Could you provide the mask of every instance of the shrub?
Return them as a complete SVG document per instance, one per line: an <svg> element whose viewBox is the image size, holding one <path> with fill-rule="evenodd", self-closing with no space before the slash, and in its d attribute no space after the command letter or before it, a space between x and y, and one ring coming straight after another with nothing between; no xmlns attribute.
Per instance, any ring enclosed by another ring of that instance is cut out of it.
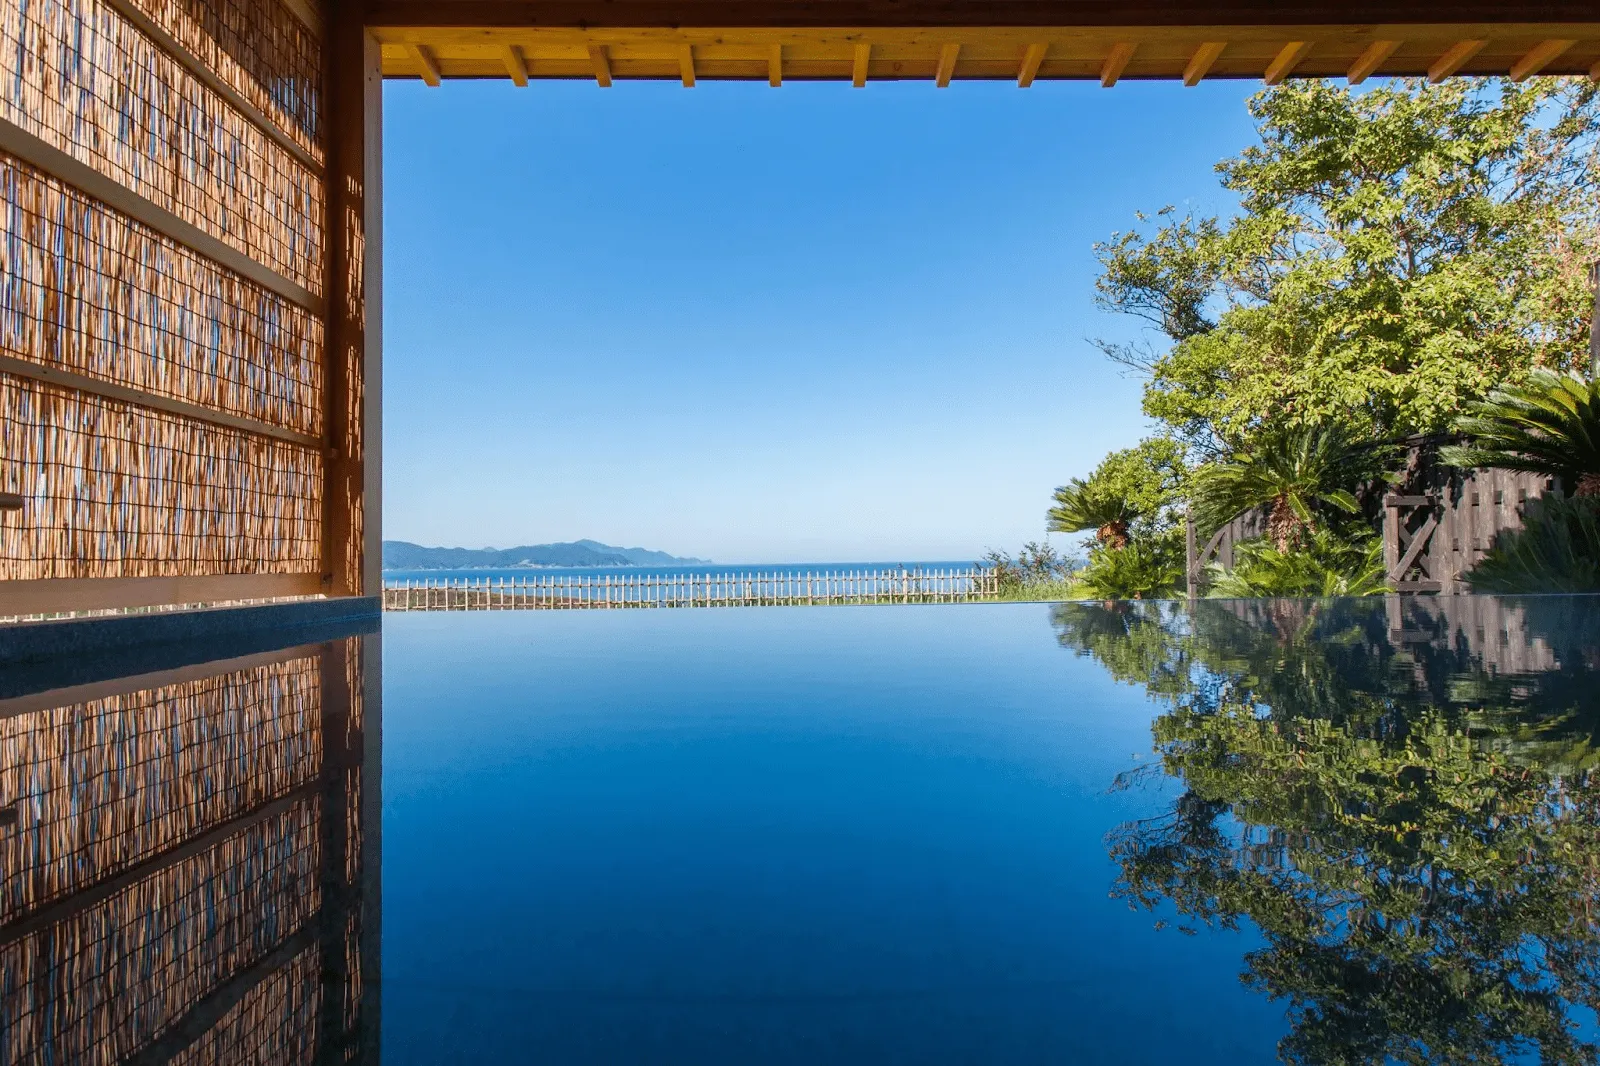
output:
<svg viewBox="0 0 1600 1066"><path fill-rule="evenodd" d="M1214 566L1208 595L1225 598L1366 596L1388 591L1380 539L1363 529L1344 535L1320 528L1307 535L1300 546L1282 550L1265 538L1238 544L1236 565L1229 571Z"/></svg>
<svg viewBox="0 0 1600 1066"><path fill-rule="evenodd" d="M1600 498L1591 496L1578 498L1547 497L1527 503L1522 530L1501 532L1484 558L1465 577L1474 592L1509 593L1600 593Z"/></svg>
<svg viewBox="0 0 1600 1066"><path fill-rule="evenodd" d="M1085 594L1098 599L1150 599L1171 595L1177 591L1184 578L1183 556L1176 543L1169 538L1147 541L1135 540L1122 547L1102 546L1091 551L1087 565L1078 574Z"/></svg>

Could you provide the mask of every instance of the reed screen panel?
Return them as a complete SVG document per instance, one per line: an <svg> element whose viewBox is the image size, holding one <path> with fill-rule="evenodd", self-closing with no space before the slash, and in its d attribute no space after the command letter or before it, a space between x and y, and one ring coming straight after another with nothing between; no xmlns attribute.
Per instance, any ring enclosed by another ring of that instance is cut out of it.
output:
<svg viewBox="0 0 1600 1066"><path fill-rule="evenodd" d="M7 3L0 14L0 116L315 294L321 291L324 257L323 180L102 0L36 0L27 4Z"/></svg>
<svg viewBox="0 0 1600 1066"><path fill-rule="evenodd" d="M251 1066L292 1066L315 1063L318 1046L318 1017L321 1006L321 954L315 946L305 950L250 989L204 1035L169 1060L168 1066L214 1066L221 1063L247 1063Z"/></svg>
<svg viewBox="0 0 1600 1066"><path fill-rule="evenodd" d="M233 89L273 120L274 124L320 162L323 157L320 116L322 97L322 55L317 36L279 0L130 0L134 5Z"/></svg>
<svg viewBox="0 0 1600 1066"><path fill-rule="evenodd" d="M318 317L90 198L24 162L0 152L0 353L313 436L321 434L323 419L323 326Z"/></svg>
<svg viewBox="0 0 1600 1066"><path fill-rule="evenodd" d="M12 831L0 833L0 925L190 841L317 779L322 767L320 675L317 658L300 658L79 704L0 718L0 802L11 805Z"/></svg>
<svg viewBox="0 0 1600 1066"><path fill-rule="evenodd" d="M0 373L0 491L19 493L26 501L23 511L0 513L0 579L26 579L319 572L324 467L318 450Z"/></svg>
<svg viewBox="0 0 1600 1066"><path fill-rule="evenodd" d="M276 816L247 827L202 852L162 868L48 924L15 937L0 946L0 1060L9 1063L115 1063L148 1044L205 998L295 936L320 909L319 844L320 798L312 796Z"/></svg>

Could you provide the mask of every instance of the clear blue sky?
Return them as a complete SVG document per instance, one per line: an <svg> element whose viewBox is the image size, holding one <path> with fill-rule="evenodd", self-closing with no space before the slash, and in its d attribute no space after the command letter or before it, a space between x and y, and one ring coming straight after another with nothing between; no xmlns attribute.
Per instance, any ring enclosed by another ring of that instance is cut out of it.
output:
<svg viewBox="0 0 1600 1066"><path fill-rule="evenodd" d="M1254 139L1244 102L1256 83L1083 85L875 83L860 91L843 84L637 83L538 82L523 90L504 82L385 86L385 536L431 544L479 547L589 538L735 562L961 559L1040 537L1051 489L1142 434L1138 389L1087 342L1092 336L1130 337L1136 324L1095 310L1093 244L1166 204L1226 211L1212 166Z"/></svg>

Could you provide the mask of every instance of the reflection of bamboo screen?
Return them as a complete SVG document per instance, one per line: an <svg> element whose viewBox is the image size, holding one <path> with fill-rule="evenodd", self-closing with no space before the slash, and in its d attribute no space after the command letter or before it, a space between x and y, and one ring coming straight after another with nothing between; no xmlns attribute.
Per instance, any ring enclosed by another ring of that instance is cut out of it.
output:
<svg viewBox="0 0 1600 1066"><path fill-rule="evenodd" d="M0 803L15 804L15 825L0 832L0 924L82 890L315 780L322 767L320 678L317 658L301 658L0 720Z"/></svg>
<svg viewBox="0 0 1600 1066"><path fill-rule="evenodd" d="M252 825L199 854L159 870L84 909L0 947L0 970L7 992L0 1000L0 1062L33 1062L114 1063L159 1035L215 989L263 958L303 927L321 907L318 831L321 800L312 796L274 817Z"/></svg>
<svg viewBox="0 0 1600 1066"><path fill-rule="evenodd" d="M0 490L24 496L26 512L0 515L0 579L314 572L320 555L323 466L316 450L0 373Z"/></svg>
<svg viewBox="0 0 1600 1066"><path fill-rule="evenodd" d="M95 201L25 163L0 154L0 353L310 435L322 433L322 324L315 316Z"/></svg>
<svg viewBox="0 0 1600 1066"><path fill-rule="evenodd" d="M254 986L201 1037L169 1060L170 1066L215 1066L219 1064L247 1063L251 1066L287 1066L312 1063L316 1057L322 980L320 951L314 946L297 954L291 961Z"/></svg>
<svg viewBox="0 0 1600 1066"><path fill-rule="evenodd" d="M323 289L323 182L286 150L137 30L103 0L57 0L29 4L7 3L0 11L0 116L314 293Z"/></svg>
<svg viewBox="0 0 1600 1066"><path fill-rule="evenodd" d="M320 160L321 55L312 32L278 0L234 0L228 4L208 0L133 0L134 5L230 86L268 116L300 145Z"/></svg>

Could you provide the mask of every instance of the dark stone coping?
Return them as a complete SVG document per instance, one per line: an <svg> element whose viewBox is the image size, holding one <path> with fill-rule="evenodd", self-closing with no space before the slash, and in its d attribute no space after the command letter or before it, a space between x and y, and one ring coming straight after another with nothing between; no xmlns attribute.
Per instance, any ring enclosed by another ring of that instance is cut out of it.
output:
<svg viewBox="0 0 1600 1066"><path fill-rule="evenodd" d="M377 597L345 597L339 598L165 612L54 620L0 625L0 699L67 687L378 632L381 627L381 600Z"/></svg>

